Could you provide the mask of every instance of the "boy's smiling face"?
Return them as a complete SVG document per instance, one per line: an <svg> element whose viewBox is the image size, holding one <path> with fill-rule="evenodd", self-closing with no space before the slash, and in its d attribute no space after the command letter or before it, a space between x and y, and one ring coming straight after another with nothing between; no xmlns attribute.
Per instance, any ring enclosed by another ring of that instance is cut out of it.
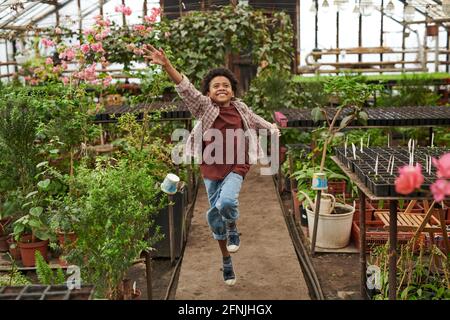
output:
<svg viewBox="0 0 450 320"><path fill-rule="evenodd" d="M220 105L224 105L230 102L232 97L234 97L234 92L233 92L231 83L227 77L221 76L217 76L212 79L209 85L209 90L207 96L211 98L215 102Z"/></svg>

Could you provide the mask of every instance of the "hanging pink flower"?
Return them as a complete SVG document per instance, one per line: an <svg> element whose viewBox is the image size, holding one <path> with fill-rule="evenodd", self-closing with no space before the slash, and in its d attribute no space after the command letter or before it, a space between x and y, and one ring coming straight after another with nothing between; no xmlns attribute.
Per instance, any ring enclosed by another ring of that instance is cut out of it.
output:
<svg viewBox="0 0 450 320"><path fill-rule="evenodd" d="M49 39L43 38L41 41L41 42L46 48L51 47L55 45L54 43L55 42Z"/></svg>
<svg viewBox="0 0 450 320"><path fill-rule="evenodd" d="M89 52L90 48L89 44L82 44L80 48L83 53L87 54Z"/></svg>
<svg viewBox="0 0 450 320"><path fill-rule="evenodd" d="M53 59L49 57L47 57L45 63L48 65L53 65Z"/></svg>
<svg viewBox="0 0 450 320"><path fill-rule="evenodd" d="M432 160L434 165L437 169L437 177L440 178L450 178L450 152L446 154L442 155L439 160L438 160L434 158Z"/></svg>
<svg viewBox="0 0 450 320"><path fill-rule="evenodd" d="M61 66L63 70L67 70L68 66L68 64L64 61L62 61L61 64Z"/></svg>
<svg viewBox="0 0 450 320"><path fill-rule="evenodd" d="M421 172L421 167L419 163L415 166L405 166L399 169L399 175L395 181L395 188L396 192L405 195L411 193L422 185L424 178Z"/></svg>
<svg viewBox="0 0 450 320"><path fill-rule="evenodd" d="M443 179L438 179L437 181L430 186L430 189L433 194L434 200L437 202L443 201L446 196L450 196L450 182L447 181Z"/></svg>
<svg viewBox="0 0 450 320"><path fill-rule="evenodd" d="M122 4L123 5L116 6L115 8L115 12L123 13L124 15L128 16L132 14L132 12L131 8L126 6Z"/></svg>
<svg viewBox="0 0 450 320"><path fill-rule="evenodd" d="M55 66L55 68L54 66L52 70L53 72L54 73L59 73L61 71L61 67L59 66Z"/></svg>

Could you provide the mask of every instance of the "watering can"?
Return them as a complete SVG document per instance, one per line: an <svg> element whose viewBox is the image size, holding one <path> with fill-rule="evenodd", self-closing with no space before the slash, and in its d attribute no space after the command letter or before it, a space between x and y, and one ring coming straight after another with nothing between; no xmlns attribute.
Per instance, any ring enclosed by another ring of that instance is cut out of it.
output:
<svg viewBox="0 0 450 320"><path fill-rule="evenodd" d="M333 212L335 207L336 201L335 197L331 194L326 193L322 193L321 197L320 208L319 214L332 214ZM315 204L311 199L305 192L301 191L298 191L301 193L306 197L307 201L308 201L312 211L316 210L315 209Z"/></svg>

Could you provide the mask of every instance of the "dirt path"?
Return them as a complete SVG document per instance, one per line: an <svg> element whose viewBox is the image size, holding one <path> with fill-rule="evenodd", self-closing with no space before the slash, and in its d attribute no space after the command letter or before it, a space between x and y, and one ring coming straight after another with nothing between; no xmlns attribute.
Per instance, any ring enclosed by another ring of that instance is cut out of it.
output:
<svg viewBox="0 0 450 320"><path fill-rule="evenodd" d="M238 221L238 227L241 234L241 249L232 256L237 279L236 285L232 287L226 286L222 279L222 259L217 241L213 240L205 218L208 203L204 186L201 181L180 273L175 299L180 300L204 299L208 300L215 299L244 300L281 299L286 300L309 299L308 290L277 199L276 192L271 176L261 176L257 166L253 166L245 180L240 195L240 217Z"/></svg>

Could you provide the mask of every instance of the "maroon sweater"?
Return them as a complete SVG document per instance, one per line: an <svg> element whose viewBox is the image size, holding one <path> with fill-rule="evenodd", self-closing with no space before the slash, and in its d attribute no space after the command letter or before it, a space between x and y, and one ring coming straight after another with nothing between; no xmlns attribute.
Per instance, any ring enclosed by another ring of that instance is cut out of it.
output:
<svg viewBox="0 0 450 320"><path fill-rule="evenodd" d="M232 164L226 164L226 130L229 129L243 129L242 119L239 113L233 104L228 107L220 107L220 112L213 124L212 128L216 129L221 131L223 139L223 164L207 164L202 162L200 165L200 170L204 178L212 180L223 180L231 171L241 175L244 179L250 168L247 151L245 149L245 163L241 164L238 164L238 149L243 149L245 146L245 139L239 139L238 136L234 136L234 160ZM210 144L214 142L214 137L212 136L211 141L203 141L203 151ZM215 155L215 152L208 151L205 155L206 157Z"/></svg>

